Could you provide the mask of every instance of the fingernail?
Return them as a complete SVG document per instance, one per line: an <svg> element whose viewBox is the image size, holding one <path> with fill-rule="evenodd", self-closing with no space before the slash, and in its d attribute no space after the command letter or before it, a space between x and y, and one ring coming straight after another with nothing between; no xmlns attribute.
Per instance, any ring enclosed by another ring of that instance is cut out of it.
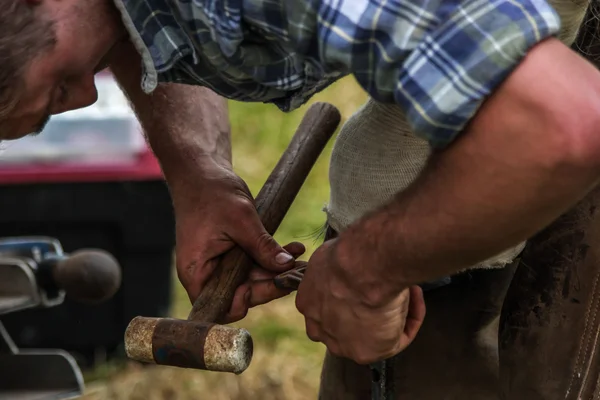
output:
<svg viewBox="0 0 600 400"><path fill-rule="evenodd" d="M275 258L276 262L280 264L285 264L292 260L294 258L289 254L284 252L280 252Z"/></svg>

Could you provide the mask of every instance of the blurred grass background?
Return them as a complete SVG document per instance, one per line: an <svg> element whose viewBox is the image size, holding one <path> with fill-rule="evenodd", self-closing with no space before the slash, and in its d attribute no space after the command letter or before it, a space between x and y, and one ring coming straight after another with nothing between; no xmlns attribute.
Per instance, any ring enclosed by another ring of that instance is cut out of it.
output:
<svg viewBox="0 0 600 400"><path fill-rule="evenodd" d="M124 361L103 365L96 370L85 373L87 391L83 400L126 399L169 400L173 399L216 400L285 400L316 399L324 347L319 343L314 343L306 337L303 318L295 309L294 294L284 298L251 310L246 318L236 324L249 330L253 336L255 347L253 360L249 368L239 376L229 374L156 366L142 366ZM255 197L280 157L309 105L317 101L327 101L337 106L342 114L342 124L366 99L365 93L350 76L339 81L314 97L307 105L291 113L282 113L272 105L248 103L230 102L234 169L248 184ZM301 241L308 248L302 259L307 259L321 241L316 237L325 222L325 215L321 210L328 200L328 164L333 138L316 164L275 236L279 243L284 245L292 241ZM178 318L186 318L191 306L173 271L174 295L171 315Z"/></svg>

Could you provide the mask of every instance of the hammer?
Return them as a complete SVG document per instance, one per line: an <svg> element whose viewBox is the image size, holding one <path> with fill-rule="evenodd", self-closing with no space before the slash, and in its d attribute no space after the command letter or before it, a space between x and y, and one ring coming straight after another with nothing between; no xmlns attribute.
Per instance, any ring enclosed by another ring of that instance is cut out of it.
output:
<svg viewBox="0 0 600 400"><path fill-rule="evenodd" d="M168 318L135 317L129 324L125 333L125 348L127 356L131 359L142 362L186 368L241 374L249 366L253 353L253 342L249 331L215 323L225 316L231 305L235 291L246 279L254 262L241 248L236 246L222 256L218 265L199 296L195 301L187 320ZM279 226L317 159L340 123L341 115L336 107L328 103L319 102L314 104L308 109L287 148L254 201L258 214L267 232L273 235Z"/></svg>

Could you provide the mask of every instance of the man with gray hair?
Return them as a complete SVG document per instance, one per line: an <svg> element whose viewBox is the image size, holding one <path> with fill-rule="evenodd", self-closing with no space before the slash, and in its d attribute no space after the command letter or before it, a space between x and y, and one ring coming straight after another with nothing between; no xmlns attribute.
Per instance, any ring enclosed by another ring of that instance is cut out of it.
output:
<svg viewBox="0 0 600 400"><path fill-rule="evenodd" d="M299 242L282 247L262 228L246 184L233 172L225 99L272 103L285 112L295 109L342 76L352 75L378 105L392 109L391 127L419 138L417 168L406 183L394 182L385 197L378 197L367 188L366 199L376 199L345 215L335 210L335 185L329 216L340 223L338 235L315 251L297 295L297 307L305 318L308 338L324 343L331 354L363 365L392 356L410 345L424 320L424 306L420 285L449 276L499 256L512 258L529 238L586 195L595 186L600 175L600 136L596 131L600 117L600 73L558 38L571 28L560 23L583 16L578 4L549 3L543 0L418 0L411 2L372 0L241 0L237 1L127 0L7 0L0 11L0 139L15 139L42 129L49 116L95 102L94 73L109 66L130 99L164 171L172 195L177 223L177 273L191 300L199 295L219 256L236 244L244 248L260 265L237 291L227 322L242 319L250 308L288 294L274 287L271 277L294 266L294 256L304 252ZM385 179L386 165L373 171L375 179ZM396 168L393 154L387 156L390 170Z"/></svg>

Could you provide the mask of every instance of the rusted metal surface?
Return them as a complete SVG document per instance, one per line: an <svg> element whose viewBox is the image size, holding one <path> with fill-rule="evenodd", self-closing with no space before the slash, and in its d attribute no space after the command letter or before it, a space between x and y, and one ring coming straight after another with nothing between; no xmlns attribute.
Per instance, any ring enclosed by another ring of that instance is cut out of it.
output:
<svg viewBox="0 0 600 400"><path fill-rule="evenodd" d="M125 347L128 358L141 362L187 368L216 371L231 372L237 374L242 372L249 366L253 352L252 338L247 330L218 325L213 323L166 318L156 318L136 317L130 323L125 332Z"/></svg>
<svg viewBox="0 0 600 400"><path fill-rule="evenodd" d="M152 338L152 344L153 358L157 364L175 366L184 368L207 369L204 360L204 354L206 343L207 334L214 324L210 323L190 321L168 318L164 318L159 320L154 330ZM229 349L223 349L224 352L229 351Z"/></svg>
<svg viewBox="0 0 600 400"><path fill-rule="evenodd" d="M208 331L204 347L204 362L207 370L231 372L238 374L242 372L249 366L253 353L253 343L250 335L248 331L244 329L237 329L229 326L215 325Z"/></svg>
<svg viewBox="0 0 600 400"><path fill-rule="evenodd" d="M129 358L141 362L150 363L154 363L154 360L152 348L152 339L156 325L159 321L159 318L135 317L129 324L126 330L124 340L126 353Z"/></svg>
<svg viewBox="0 0 600 400"><path fill-rule="evenodd" d="M200 322L167 318L152 318L136 317L130 324L126 332L125 342L126 352L128 357L137 361L186 368L228 372L239 374L249 366L253 353L253 346L251 336L247 330L228 326L223 326L212 323Z"/></svg>

